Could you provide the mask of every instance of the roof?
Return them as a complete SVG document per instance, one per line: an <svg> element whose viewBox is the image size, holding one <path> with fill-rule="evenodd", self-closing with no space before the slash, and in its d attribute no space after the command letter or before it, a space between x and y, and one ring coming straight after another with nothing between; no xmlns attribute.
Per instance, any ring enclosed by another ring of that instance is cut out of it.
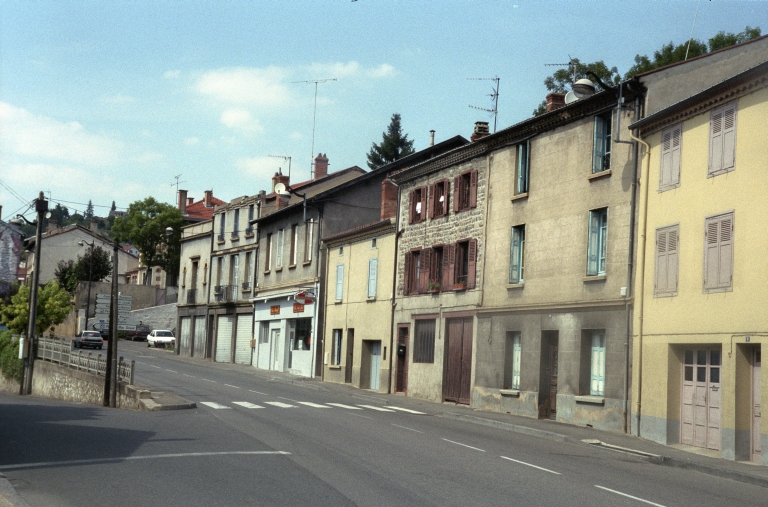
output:
<svg viewBox="0 0 768 507"><path fill-rule="evenodd" d="M85 227L75 224L74 224L43 233L40 240L45 240L57 236L78 231L104 243L112 244L112 240L108 238L95 233ZM32 236L24 241L28 249L33 246L36 240L36 236ZM134 257L138 257L123 249L121 249L125 254Z"/></svg>
<svg viewBox="0 0 768 507"><path fill-rule="evenodd" d="M322 241L329 242L340 239L350 237L368 232L374 231L380 229L385 229L389 226L392 226L392 232L394 232L394 219L386 219L375 222L358 226L350 229L326 236L322 238Z"/></svg>
<svg viewBox="0 0 768 507"><path fill-rule="evenodd" d="M187 221L202 221L211 219L214 210L216 206L227 205L226 201L219 199L212 195L211 200L211 206L207 207L206 208L204 199L202 199L186 206L185 210L184 219Z"/></svg>

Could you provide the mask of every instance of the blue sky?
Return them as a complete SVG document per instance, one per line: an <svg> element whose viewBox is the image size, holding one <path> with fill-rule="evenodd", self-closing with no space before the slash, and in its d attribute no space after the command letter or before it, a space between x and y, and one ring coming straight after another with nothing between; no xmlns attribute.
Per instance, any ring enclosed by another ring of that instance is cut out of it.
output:
<svg viewBox="0 0 768 507"><path fill-rule="evenodd" d="M500 76L498 129L526 119L547 93L542 81L556 69L545 64L567 62L570 55L586 62L601 60L625 73L638 53L651 55L665 43L687 41L699 7L693 37L705 41L719 31L740 32L748 25L768 33L768 1L703 0L457 1L348 0L240 1L76 1L4 0L0 5L0 199L4 219L44 191L53 201L66 203L72 210L83 210L89 199L96 205L125 207L150 195L164 202L175 203L175 176L180 174L180 186L197 200L207 188L224 201L271 187L271 174L288 163L270 155L292 156L292 182L308 179L312 149L314 84L294 82L336 78L318 85L317 112L314 153L327 153L332 171L356 165L367 169L366 156L372 142L379 142L393 112L401 113L404 129L419 150L429 145L429 130L435 129L437 142L459 134L469 137L475 121L493 121L491 115L468 106L491 108L491 82L467 79ZM96 214L106 215L108 208L96 207Z"/></svg>

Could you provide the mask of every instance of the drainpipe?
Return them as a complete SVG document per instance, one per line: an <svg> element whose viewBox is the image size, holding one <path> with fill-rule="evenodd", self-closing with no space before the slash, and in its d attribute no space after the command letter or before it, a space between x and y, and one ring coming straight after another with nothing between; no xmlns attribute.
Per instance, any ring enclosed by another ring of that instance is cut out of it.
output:
<svg viewBox="0 0 768 507"><path fill-rule="evenodd" d="M402 232L399 228L401 193L401 188L393 181L391 182L398 187L396 212L395 221L394 252L393 273L394 273L392 286L391 299L390 345L389 364L389 368L390 376L387 394L393 393L393 384L396 379L393 370L393 357L396 353L395 328L396 295L397 285L398 261L398 256L399 238Z"/></svg>

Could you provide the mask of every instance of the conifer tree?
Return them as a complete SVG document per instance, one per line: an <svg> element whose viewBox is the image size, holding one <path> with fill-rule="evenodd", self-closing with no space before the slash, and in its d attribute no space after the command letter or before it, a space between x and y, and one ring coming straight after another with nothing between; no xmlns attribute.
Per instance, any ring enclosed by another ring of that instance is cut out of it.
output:
<svg viewBox="0 0 768 507"><path fill-rule="evenodd" d="M407 134L403 134L401 124L401 119L400 114L396 113L391 116L391 122L387 129L382 135L382 142L379 144L373 143L371 149L367 155L368 164L369 168L374 169L390 163L414 153L413 145L414 141L408 139Z"/></svg>

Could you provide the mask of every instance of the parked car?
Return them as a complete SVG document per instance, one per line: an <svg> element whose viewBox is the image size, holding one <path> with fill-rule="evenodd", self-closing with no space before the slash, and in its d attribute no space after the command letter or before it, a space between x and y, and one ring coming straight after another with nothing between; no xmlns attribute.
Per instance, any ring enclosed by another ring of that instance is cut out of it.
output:
<svg viewBox="0 0 768 507"><path fill-rule="evenodd" d="M165 347L168 345L175 346L175 338L172 332L168 330L152 330L147 336L148 348L153 346L158 347Z"/></svg>
<svg viewBox="0 0 768 507"><path fill-rule="evenodd" d="M102 349L104 341L98 331L86 331L88 330L82 332L82 334L73 340L73 347L76 348L91 347L95 348Z"/></svg>
<svg viewBox="0 0 768 507"><path fill-rule="evenodd" d="M137 325L135 330L125 332L125 339L133 341L137 340L142 341L146 339L151 330L150 326L144 325Z"/></svg>

